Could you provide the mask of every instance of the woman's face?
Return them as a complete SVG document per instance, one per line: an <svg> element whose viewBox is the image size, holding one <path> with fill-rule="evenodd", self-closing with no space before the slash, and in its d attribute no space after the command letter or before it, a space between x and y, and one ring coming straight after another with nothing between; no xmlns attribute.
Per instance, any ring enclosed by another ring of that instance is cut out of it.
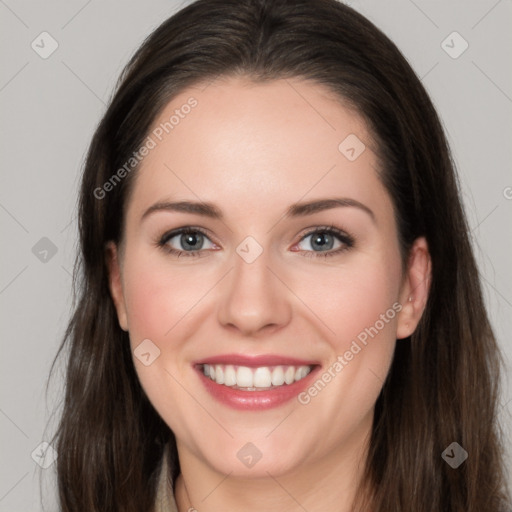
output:
<svg viewBox="0 0 512 512"><path fill-rule="evenodd" d="M371 427L374 405L388 373L396 340L413 332L423 305L421 281L427 267L424 244L419 240L410 269L402 269L392 201L378 177L376 157L362 118L345 108L321 86L300 80L281 80L260 84L233 78L185 90L170 103L155 122L127 207L122 245L110 247L111 288L122 329L128 330L137 374L152 404L176 435L180 457L225 474L257 476L282 475L306 464L318 468L342 459L359 457ZM412 303L407 299L416 286Z"/></svg>

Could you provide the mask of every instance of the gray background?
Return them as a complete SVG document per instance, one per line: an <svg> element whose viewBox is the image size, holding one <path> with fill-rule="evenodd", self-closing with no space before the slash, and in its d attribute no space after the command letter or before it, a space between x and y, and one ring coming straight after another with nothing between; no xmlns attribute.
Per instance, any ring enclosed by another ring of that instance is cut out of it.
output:
<svg viewBox="0 0 512 512"><path fill-rule="evenodd" d="M50 415L61 399L62 377L55 378L46 402L44 383L70 313L71 276L76 240L75 200L82 161L94 129L100 119L120 71L138 45L162 21L184 4L175 1L153 0L149 2L84 0L44 1L0 0L2 63L0 82L2 165L0 197L0 218L2 234L2 264L0 268L1 354L0 422L2 461L0 469L0 511L41 511L40 478L47 510L55 510L53 465L43 470L31 456L43 464L51 462L51 450L43 457L39 444L50 438L56 418ZM512 345L509 338L512 326L512 243L511 239L512 175L510 171L512 139L512 79L509 59L512 52L512 2L508 0L443 1L439 0L362 0L349 2L394 40L423 81L442 118L460 174L463 194L492 323L508 364L500 410L506 435L512 438ZM45 30L58 42L58 49L45 60L31 47L32 41L40 53L51 49L49 36L38 36ZM447 37L456 30L470 46L459 56L465 42L456 35Z"/></svg>

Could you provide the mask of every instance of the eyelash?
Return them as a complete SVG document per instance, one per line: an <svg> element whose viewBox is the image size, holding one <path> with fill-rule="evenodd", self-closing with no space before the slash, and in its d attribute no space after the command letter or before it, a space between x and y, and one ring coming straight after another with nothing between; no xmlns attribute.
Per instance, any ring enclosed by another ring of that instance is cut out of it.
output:
<svg viewBox="0 0 512 512"><path fill-rule="evenodd" d="M334 235L343 245L337 249L329 252L307 251L296 251L299 252L304 252L303 256L308 257L328 257L335 256L350 249L354 246L355 238L342 231L332 225L328 226L317 226L302 236L299 243L309 236L318 233ZM183 234L191 234L200 233L209 238L207 234L203 229L194 227L183 227L163 234L156 244L159 248L168 253L178 257L184 256L187 257L200 257L203 250L195 251L183 251L175 249L166 244L168 241L176 236Z"/></svg>

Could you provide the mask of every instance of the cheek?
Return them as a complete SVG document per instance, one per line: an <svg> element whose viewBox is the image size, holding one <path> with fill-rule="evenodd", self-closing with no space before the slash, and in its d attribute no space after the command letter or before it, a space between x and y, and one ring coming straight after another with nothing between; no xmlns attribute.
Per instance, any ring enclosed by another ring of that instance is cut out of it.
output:
<svg viewBox="0 0 512 512"><path fill-rule="evenodd" d="M366 261L356 265L352 265L327 272L319 273L306 278L301 286L302 290L301 296L306 304L324 325L326 334L337 353L347 350L353 340L358 338L363 341L369 330L374 337L394 339L397 311L400 307L397 303L400 279L400 266L383 259L379 261Z"/></svg>
<svg viewBox="0 0 512 512"><path fill-rule="evenodd" d="M371 411L380 392L390 366L396 341L396 322L401 306L397 301L401 268L375 263L352 269L345 274L339 272L339 282L335 283L316 279L316 293L308 297L317 307L315 313L330 330L323 330L330 347L328 358L316 381L299 396L299 402L305 406L304 413L318 418L320 424L342 424L346 435L356 435L358 426Z"/></svg>
<svg viewBox="0 0 512 512"><path fill-rule="evenodd" d="M311 404L317 415L327 422L336 418L345 423L348 429L354 427L372 408L388 372L396 342L397 315L402 306L398 303L401 275L400 260L381 251L380 256L369 258L361 258L358 262L340 269L328 276L316 274L315 279L309 278L304 284L303 292L309 304L314 306L314 314L323 321L325 337L323 341L328 341L330 348L324 370L317 381L301 396L301 404ZM336 273L336 280L331 279ZM346 418L353 418L348 423Z"/></svg>
<svg viewBox="0 0 512 512"><path fill-rule="evenodd" d="M146 367L134 354L134 365L141 385L155 408L171 427L179 429L182 420L174 414L170 415L169 411L181 410L190 405L188 396L180 384L185 382L187 366L182 357L184 347L189 337L188 332L193 321L194 306L208 290L207 280L198 279L192 273L173 269L147 256L139 256L132 254L132 259L126 261L124 279L126 305L127 309L131 348L133 353L141 342L148 339L158 347L158 357Z"/></svg>
<svg viewBox="0 0 512 512"><path fill-rule="evenodd" d="M187 322L186 317L200 301L202 296L208 291L208 278L199 279L193 273L181 271L175 268L171 270L166 265L150 264L135 259L125 268L125 291L130 334L134 343L138 339L150 338L164 342L172 337L172 331L179 323L181 328Z"/></svg>

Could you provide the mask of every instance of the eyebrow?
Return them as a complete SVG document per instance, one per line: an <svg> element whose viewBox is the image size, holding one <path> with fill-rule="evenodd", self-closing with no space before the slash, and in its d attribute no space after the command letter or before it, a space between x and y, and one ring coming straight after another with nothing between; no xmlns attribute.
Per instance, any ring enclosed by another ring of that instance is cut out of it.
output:
<svg viewBox="0 0 512 512"><path fill-rule="evenodd" d="M359 201L349 198L328 198L293 204L287 209L284 218L297 217L301 217L314 214L322 211L339 207L355 207L367 213L375 223L375 214L371 209ZM156 202L146 210L141 217L141 221L153 213L162 211L177 212L196 214L219 220L223 220L223 215L220 209L213 204L207 202L185 201L170 202L170 201Z"/></svg>

